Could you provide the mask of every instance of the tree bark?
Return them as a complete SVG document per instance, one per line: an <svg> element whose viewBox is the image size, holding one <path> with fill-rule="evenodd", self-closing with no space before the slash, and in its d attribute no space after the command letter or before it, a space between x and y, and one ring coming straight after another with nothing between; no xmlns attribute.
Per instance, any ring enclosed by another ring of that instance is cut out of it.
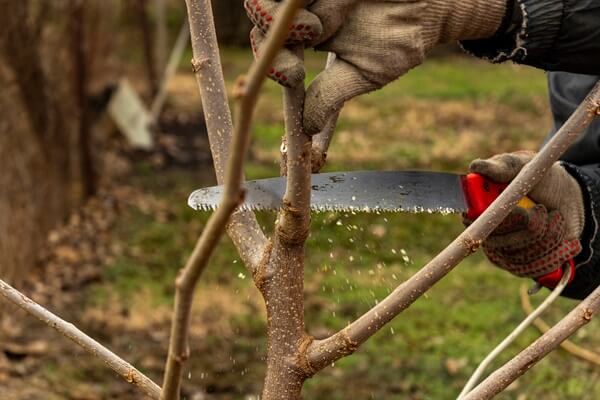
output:
<svg viewBox="0 0 600 400"><path fill-rule="evenodd" d="M268 321L268 342L267 373L263 390L262 399L269 400L300 399L303 382L313 374L303 358L304 350L311 340L305 332L304 321L304 294L303 290L305 255L305 243L310 227L310 184L311 162L311 138L303 133L302 116L304 97L304 87L284 89L284 109L287 146L287 184L283 202L284 206L279 215L272 255L259 286L266 300Z"/></svg>

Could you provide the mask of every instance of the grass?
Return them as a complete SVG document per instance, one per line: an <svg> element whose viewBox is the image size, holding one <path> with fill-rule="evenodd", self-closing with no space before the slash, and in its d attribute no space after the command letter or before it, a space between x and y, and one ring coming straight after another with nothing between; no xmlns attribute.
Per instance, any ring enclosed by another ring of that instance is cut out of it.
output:
<svg viewBox="0 0 600 400"><path fill-rule="evenodd" d="M330 154L329 170L348 169L420 168L465 171L470 160L498 152L537 147L549 127L544 73L512 65L494 66L459 56L433 60L383 90L352 101L345 108ZM479 252L465 261L427 294L370 340L357 353L336 363L307 383L304 396L313 399L453 399L480 360L523 318L518 299L518 287L523 281L492 267ZM306 283L306 319L310 333L320 336L338 330L371 307L421 267L463 229L458 216L398 214L360 214L328 213L315 215L307 248ZM106 304L109 292L124 298L135 297L142 288L149 290L157 307L171 307L175 271L182 266L209 215L190 211L184 203L188 193L200 184L192 173L175 170L162 174L158 184L156 175L141 168L136 182L169 205L170 217L167 221L131 207L117 234L128 250L106 270L104 283L90 291L96 304ZM215 387L231 379L230 394L214 394L212 398L236 398L259 391L263 368L265 320L258 295L228 238L220 244L199 286L199 300L210 304L214 291L227 291L236 297L219 318L230 320L230 331L216 335L206 334L201 341L222 345L211 354L192 354L193 376L199 376L198 368L213 377ZM549 356L498 399L594 399L600 397L599 370L560 351ZM246 169L250 178L272 176L278 173L277 154L282 133L280 95L277 85L269 82L259 104L253 132L252 158ZM247 51L226 50L223 58L229 86L251 58ZM600 348L600 340L589 334L598 327L596 321L575 339L592 348ZM538 335L532 328L495 365L499 365ZM574 303L562 298L548 318L556 322ZM226 371L218 371L211 364L211 357L230 357ZM313 77L324 59L310 56L307 62L309 77ZM268 230L272 228L274 215L260 212L259 220ZM190 74L189 85L196 84Z"/></svg>

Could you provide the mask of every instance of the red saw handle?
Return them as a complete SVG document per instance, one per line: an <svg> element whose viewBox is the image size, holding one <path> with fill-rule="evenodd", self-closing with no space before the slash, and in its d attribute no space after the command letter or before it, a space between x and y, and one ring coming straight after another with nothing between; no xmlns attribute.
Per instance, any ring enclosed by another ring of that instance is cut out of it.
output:
<svg viewBox="0 0 600 400"><path fill-rule="evenodd" d="M479 174L471 173L462 178L463 192L464 192L467 205L467 210L466 214L467 218L473 221L479 217L494 201L508 185L507 183L501 183L495 182ZM556 270L541 277L536 278L536 281L545 287L552 288L556 287L563 275L563 267ZM527 209L533 208L536 204L531 199L525 196L519 202L517 206ZM569 283L573 280L575 271L574 262L571 258L564 266L570 268L571 272Z"/></svg>

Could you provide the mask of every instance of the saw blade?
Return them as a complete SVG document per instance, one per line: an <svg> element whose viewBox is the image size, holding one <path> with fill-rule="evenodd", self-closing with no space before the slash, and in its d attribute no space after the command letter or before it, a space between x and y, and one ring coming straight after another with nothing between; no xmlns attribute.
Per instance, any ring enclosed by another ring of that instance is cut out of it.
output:
<svg viewBox="0 0 600 400"><path fill-rule="evenodd" d="M353 171L316 174L311 175L311 209L318 212L333 211L364 212L405 212L458 213L466 211L467 206L461 183L461 175L443 172L419 171ZM279 177L244 182L245 196L244 202L239 208L243 210L275 210L281 207L287 179ZM197 210L213 210L217 208L223 193L223 186L214 186L193 191L188 200L189 206Z"/></svg>

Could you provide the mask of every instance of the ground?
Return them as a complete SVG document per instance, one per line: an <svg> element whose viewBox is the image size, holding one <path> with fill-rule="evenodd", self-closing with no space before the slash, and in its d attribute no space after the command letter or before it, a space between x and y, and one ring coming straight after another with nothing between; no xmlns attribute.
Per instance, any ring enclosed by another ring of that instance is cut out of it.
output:
<svg viewBox="0 0 600 400"><path fill-rule="evenodd" d="M385 89L348 103L343 111L326 170L369 169L431 169L464 172L470 160L499 152L538 148L550 126L544 73L511 65L495 66L468 58L452 56L432 60ZM120 205L105 235L105 255L88 264L96 272L69 301L56 303L55 310L160 382L167 344L175 274L185 261L209 214L187 208L186 197L195 188L214 183L209 165L201 162L175 163L164 157L137 157L127 180L116 185L122 192L105 196ZM454 399L480 360L523 318L518 295L519 285L530 283L493 268L479 252L462 263L427 294L364 345L357 353L334 364L306 383L304 397L310 399ZM326 213L313 216L312 232L308 242L306 273L306 316L309 332L319 338L346 326L420 268L463 229L459 215L365 214ZM185 399L257 399L264 371L265 319L263 302L228 238L223 240L201 281L194 306L190 360L184 383ZM0 388L4 385L2 399L129 399L142 397L102 365L38 322L29 319L19 341L25 347L0 352ZM558 350L512 385L499 399L595 399L600 397L599 368ZM280 91L274 83L268 83L258 106L247 173L250 178L273 176L278 172L278 151L282 128ZM184 71L175 78L170 116L198 116L200 106L193 75ZM229 50L224 53L224 65L229 88L251 59L247 51ZM600 350L600 340L592 334L599 324L594 320L573 339L590 350ZM539 335L532 327L494 364L498 366ZM577 303L562 298L545 317L554 322ZM313 77L324 59L312 53L308 54L309 78ZM265 212L258 216L268 231L272 227L274 214ZM205 147L201 125L198 121L196 147ZM537 305L543 297L543 293L532 298ZM165 130L179 127L165 123Z"/></svg>

